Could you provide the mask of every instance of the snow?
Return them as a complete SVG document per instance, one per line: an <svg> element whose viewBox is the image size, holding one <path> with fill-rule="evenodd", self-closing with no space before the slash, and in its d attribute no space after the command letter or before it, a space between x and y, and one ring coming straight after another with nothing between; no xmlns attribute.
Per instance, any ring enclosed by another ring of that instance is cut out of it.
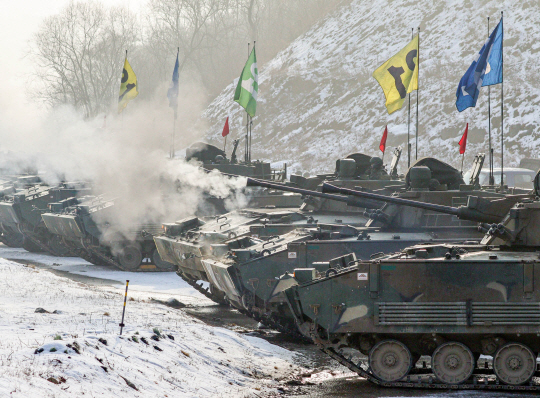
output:
<svg viewBox="0 0 540 398"><path fill-rule="evenodd" d="M434 155L459 168L458 143L467 122L469 122L469 140L464 164L468 164L478 152L487 153L487 86L482 89L477 106L460 113L455 108L455 92L459 81L480 49L487 35L487 16L491 17L491 30L495 27L504 9L505 163L516 166L523 156L537 157L536 147L540 141L539 117L540 93L540 71L537 66L540 52L540 3L536 0L511 1L479 0L453 0L446 2L431 0L383 0L377 1L354 0L347 2L312 28L260 69L259 104L253 127L253 157L273 161L286 161L292 171L309 171L313 174L333 170L335 159L353 152L362 152L380 156L378 146L385 124L389 127L388 147L405 146L407 138L407 106L391 115L387 114L383 92L371 74L380 65L408 43L411 37L411 28L421 26L420 61L419 157ZM205 114L210 126L207 132L207 139L219 141L223 114L232 115L231 134L241 138L243 109L232 101L235 86L229 85L208 107ZM497 166L500 156L500 85L491 86L492 136ZM412 93L411 139L414 153L416 93ZM401 171L406 167L406 156L402 156Z"/></svg>
<svg viewBox="0 0 540 398"><path fill-rule="evenodd" d="M189 291L184 288L174 288L174 282L181 286L181 280L174 274L147 274L127 275L134 283L130 284L123 335L118 336L124 295L123 286L89 285L54 274L50 271L1 258L0 264L0 397L79 397L83 396L152 397L187 397L254 396L276 392L277 381L300 370L294 363L299 355L255 337L223 328L211 327L179 310L168 308L151 300L156 294L186 301ZM94 276L105 274L109 279L114 272L100 270L77 259L61 259L65 265L57 267L82 272L85 267ZM28 260L45 262L47 256L28 253ZM2 256L14 256L13 249L0 248ZM159 283L170 279L170 284L161 290ZM35 313L37 307L45 309L49 313ZM58 263L59 259L50 257L47 261ZM120 272L116 279L122 280L126 275ZM192 296L192 300L202 300L196 296Z"/></svg>

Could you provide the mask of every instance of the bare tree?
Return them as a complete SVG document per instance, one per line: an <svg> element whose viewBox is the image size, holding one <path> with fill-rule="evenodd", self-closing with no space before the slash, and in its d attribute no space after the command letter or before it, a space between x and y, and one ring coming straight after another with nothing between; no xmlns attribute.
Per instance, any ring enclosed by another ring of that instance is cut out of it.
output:
<svg viewBox="0 0 540 398"><path fill-rule="evenodd" d="M183 78L198 81L208 94L209 101L238 75L246 59L247 43L256 39L259 47L258 56L259 64L266 62L343 0L149 0L144 19L140 22L125 8L109 8L94 0L83 2L72 2L58 14L45 20L33 38L32 50L37 66L36 90L31 93L51 106L68 103L82 110L88 118L108 109L116 101L121 68L126 48L131 52L130 62L138 75L140 98L148 98L170 81L176 51L179 47L179 70Z"/></svg>
<svg viewBox="0 0 540 398"><path fill-rule="evenodd" d="M82 110L87 118L109 109L118 94L117 82L120 76L125 50L133 47L138 35L136 20L125 8L113 8L107 9L100 3L90 1L83 3L71 3L58 14L46 19L33 38L31 52L35 56L37 67L36 71L39 84L38 98L53 106L68 103Z"/></svg>

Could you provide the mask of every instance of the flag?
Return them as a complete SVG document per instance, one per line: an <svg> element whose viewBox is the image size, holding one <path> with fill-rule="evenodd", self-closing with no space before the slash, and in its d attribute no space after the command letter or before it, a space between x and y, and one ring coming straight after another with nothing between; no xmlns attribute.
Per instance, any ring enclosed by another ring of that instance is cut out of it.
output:
<svg viewBox="0 0 540 398"><path fill-rule="evenodd" d="M402 49L394 56L387 61L374 71L372 76L376 79L382 88L386 98L386 106L389 114L401 108L405 100L406 94L418 89L418 64L419 38L417 34L408 45Z"/></svg>
<svg viewBox="0 0 540 398"><path fill-rule="evenodd" d="M138 88L136 76L127 59L127 52L123 69L119 94L118 108L118 112L121 113L124 108L126 107L128 102L136 97L138 94L137 88Z"/></svg>
<svg viewBox="0 0 540 398"><path fill-rule="evenodd" d="M487 65L484 77L482 82L482 86L488 86L497 84L502 83L503 79L503 23L502 18L499 24L500 26L496 27L492 33L495 37L494 38L493 44L490 55L488 59Z"/></svg>
<svg viewBox="0 0 540 398"><path fill-rule="evenodd" d="M385 129L382 137L380 143L379 147L380 149L383 153L384 154L386 146L386 143L388 131L387 126L385 126Z"/></svg>
<svg viewBox="0 0 540 398"><path fill-rule="evenodd" d="M484 44L476 58L472 63L460 81L456 93L456 106L459 112L461 112L469 107L475 107L481 86L490 85L502 82L502 52L503 30L503 24L502 19ZM485 84L484 81L487 73L487 80ZM494 47L496 42L499 47Z"/></svg>
<svg viewBox="0 0 540 398"><path fill-rule="evenodd" d="M252 118L256 114L256 102L258 94L258 73L255 49L254 47L248 58L238 82L235 92L234 101L239 103Z"/></svg>
<svg viewBox="0 0 540 398"><path fill-rule="evenodd" d="M222 133L222 137L226 137L229 133L229 117L227 117Z"/></svg>
<svg viewBox="0 0 540 398"><path fill-rule="evenodd" d="M169 90L168 88L167 96L169 100L169 107L170 107L177 111L178 105L178 99L179 85L178 81L179 77L179 70L178 72L179 67L178 52L177 55L175 64L172 77L172 81Z"/></svg>
<svg viewBox="0 0 540 398"><path fill-rule="evenodd" d="M466 149L467 138L468 132L468 123L467 123L465 131L459 143L460 148L459 151L460 154L464 154Z"/></svg>

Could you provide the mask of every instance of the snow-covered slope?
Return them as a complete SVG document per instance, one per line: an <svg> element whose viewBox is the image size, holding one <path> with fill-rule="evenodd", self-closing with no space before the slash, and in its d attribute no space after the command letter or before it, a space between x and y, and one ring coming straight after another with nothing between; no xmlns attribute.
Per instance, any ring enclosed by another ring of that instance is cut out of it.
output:
<svg viewBox="0 0 540 398"><path fill-rule="evenodd" d="M175 310L147 299L143 300L144 293L129 292L135 299L128 302L123 336L118 335L118 325L122 311L123 293L112 287L98 287L72 281L35 268L0 259L0 397L173 397L233 397L260 396L277 393L277 380L303 369L293 364L298 355L258 338L244 335L228 329L211 327L189 316L182 310ZM49 312L34 312L39 306Z"/></svg>
<svg viewBox="0 0 540 398"><path fill-rule="evenodd" d="M487 17L491 16L491 30L499 20L501 10L505 12L504 27L504 49L506 165L516 164L522 156L538 156L536 149L540 138L540 2L536 0L447 0L353 0L319 23L260 69L258 111L254 119L253 142L253 158L288 161L296 170L324 171L331 168L336 158L354 151L376 154L385 123L389 128L388 147L404 145L407 135L407 107L388 116L382 89L371 76L374 70L409 42L412 28L421 27L420 56L420 79L419 156L435 155L459 166L458 142L468 121L470 126L466 163L478 152L487 152L487 87L481 92L477 107L458 113L455 107L455 93L458 82L480 49L487 34ZM232 83L208 107L205 114L211 126L207 134L209 139L221 142L220 132L226 115L231 114L231 137L243 136L241 108L233 100L234 87ZM492 87L492 122L496 161L499 157L500 139L500 85ZM414 152L415 93L413 93L411 132Z"/></svg>

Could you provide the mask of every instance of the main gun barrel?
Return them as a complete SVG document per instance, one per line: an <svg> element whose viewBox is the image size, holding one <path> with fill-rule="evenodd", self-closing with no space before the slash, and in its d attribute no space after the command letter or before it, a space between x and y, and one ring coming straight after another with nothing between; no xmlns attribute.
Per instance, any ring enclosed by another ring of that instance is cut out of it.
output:
<svg viewBox="0 0 540 398"><path fill-rule="evenodd" d="M278 183L273 183L259 179L247 178L247 182L246 187L255 186L268 188L305 195L346 203L348 206L364 208L378 208L382 206L364 199L360 200L350 196L337 195L304 189Z"/></svg>
<svg viewBox="0 0 540 398"><path fill-rule="evenodd" d="M453 207L423 202L391 196L386 196L378 194L348 189L335 186L324 182L322 188L323 193L333 194L338 193L343 195L347 195L389 203L423 209L456 216L460 219L471 221L475 221L489 223L496 223L500 222L502 218L515 203L519 201L519 197L505 197L498 199L487 199L475 196L469 196L467 206Z"/></svg>

